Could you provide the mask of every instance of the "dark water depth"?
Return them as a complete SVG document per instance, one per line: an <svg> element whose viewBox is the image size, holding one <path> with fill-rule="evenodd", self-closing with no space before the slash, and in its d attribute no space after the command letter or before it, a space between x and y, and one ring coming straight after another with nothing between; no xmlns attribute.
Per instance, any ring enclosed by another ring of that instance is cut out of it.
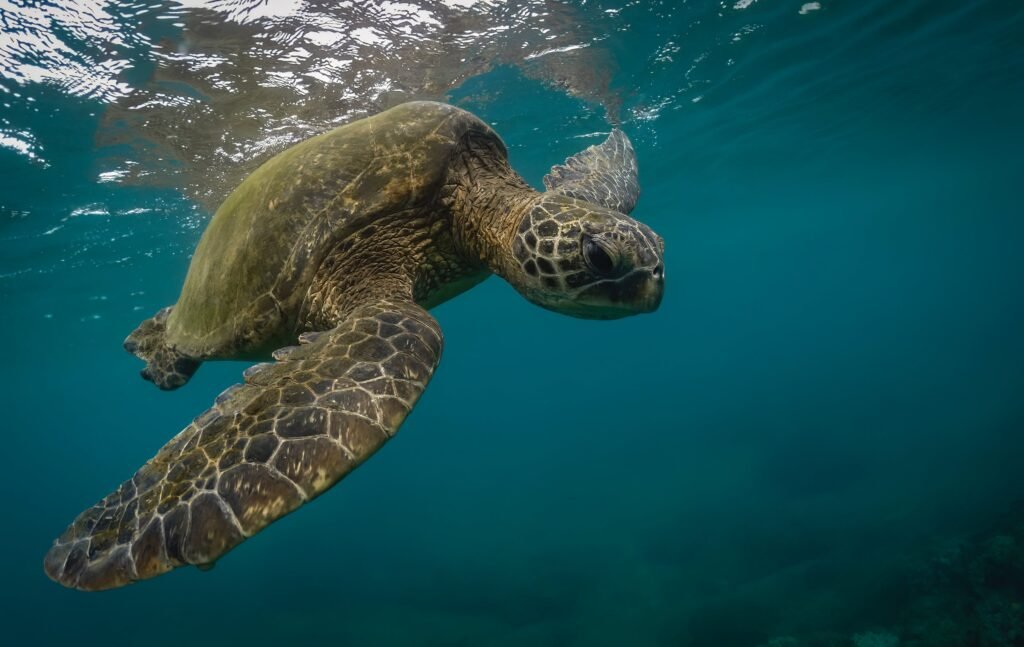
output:
<svg viewBox="0 0 1024 647"><path fill-rule="evenodd" d="M19 645L198 645L325 644L353 645L1024 646L1024 321L1024 6L1014 1L505 2L482 0L383 2L0 2L0 333L3 339L3 532L2 642ZM64 589L44 577L41 556L68 521L130 474L239 376L243 363L208 364L180 391L162 394L138 377L139 363L119 346L138 321L174 301L211 208L259 161L305 136L412 98L445 99L477 113L503 135L516 168L536 187L547 169L621 124L637 145L643 194L634 214L666 240L667 293L657 314L610 322L574 321L529 305L497 277L435 310L447 338L442 366L397 439L331 492L247 542L207 573L188 568L126 589L91 595Z"/></svg>

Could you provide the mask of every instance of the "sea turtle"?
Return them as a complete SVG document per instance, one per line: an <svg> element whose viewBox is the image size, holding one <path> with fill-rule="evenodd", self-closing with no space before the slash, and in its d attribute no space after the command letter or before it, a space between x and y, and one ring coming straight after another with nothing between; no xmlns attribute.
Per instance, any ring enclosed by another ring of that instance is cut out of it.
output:
<svg viewBox="0 0 1024 647"><path fill-rule="evenodd" d="M204 360L272 357L276 362L257 364L244 372L244 384L232 386L118 489L80 515L54 543L43 561L46 573L61 584L85 590L106 589L149 578L186 564L206 567L248 537L327 490L394 435L429 381L442 353L442 332L427 310L497 273L535 304L577 317L607 319L656 310L664 292L663 241L647 227L628 217L639 195L635 154L626 134L614 128L607 140L572 157L543 178L547 192L536 192L509 166L505 144L488 125L466 111L442 103L412 102L340 127L289 148L259 167L221 204L199 242L177 303L143 322L127 339L124 346L147 363L143 376L165 390L182 386Z"/></svg>

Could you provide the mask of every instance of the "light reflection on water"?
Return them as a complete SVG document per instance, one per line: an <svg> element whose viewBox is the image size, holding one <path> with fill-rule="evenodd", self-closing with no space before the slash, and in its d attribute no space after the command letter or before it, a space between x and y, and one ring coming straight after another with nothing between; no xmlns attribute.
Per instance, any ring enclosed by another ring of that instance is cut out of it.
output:
<svg viewBox="0 0 1024 647"><path fill-rule="evenodd" d="M54 86L64 93L105 103L97 143L116 149L101 179L179 187L211 208L248 172L269 155L319 131L413 98L439 99L463 81L502 64L517 67L525 74L605 107L616 120L619 100L608 90L612 64L598 34L576 8L558 1L418 0L411 2L327 2L319 0L177 0L173 2L104 2L100 0L58 4L24 5L7 0L2 4L4 28L0 49L0 86L9 101L31 101L27 88L35 83ZM44 163L46 158L31 133L0 130L0 144ZM127 143L129 154L116 147Z"/></svg>
<svg viewBox="0 0 1024 647"><path fill-rule="evenodd" d="M903 133L923 123L949 128L985 109L985 92L1012 94L1023 88L1020 57L1010 56L1024 27L1024 13L1017 8L1000 21L985 19L999 2L833 3L697 0L411 0L407 1L243 0L66 0L54 1L0 0L0 151L31 184L21 191L0 191L0 220L5 240L34 240L43 249L61 243L59 254L9 254L0 259L0 276L52 270L53 259L74 255L99 265L134 254L188 253L206 217L238 182L270 155L312 134L410 99L450 99L477 111L516 117L497 126L512 148L529 147L528 161L550 165L599 138L610 123L622 122L641 151L645 193L672 202L649 178L676 174L678 169L725 171L753 162L789 165L846 148L879 124ZM96 203L115 215L140 207L154 210L139 218L71 217L71 210ZM554 90L546 98L528 101L514 75ZM152 219L154 213L174 218L174 243L164 243L168 228L125 222ZM153 191L115 194L124 185L170 189L156 198ZM131 250L115 247L122 232L132 237ZM546 105L550 97L573 97L555 109ZM509 76L481 78L497 69L513 71ZM82 240L92 238L92 252L83 255ZM178 191L199 206L182 204Z"/></svg>

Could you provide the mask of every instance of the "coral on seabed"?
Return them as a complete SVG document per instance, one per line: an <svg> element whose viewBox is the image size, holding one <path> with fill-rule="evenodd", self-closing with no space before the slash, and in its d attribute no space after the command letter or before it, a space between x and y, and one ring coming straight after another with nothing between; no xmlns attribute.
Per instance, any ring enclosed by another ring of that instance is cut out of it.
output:
<svg viewBox="0 0 1024 647"><path fill-rule="evenodd" d="M1024 647L1024 502L1018 502L1005 517L986 531L964 539L937 544L908 560L908 567L898 575L894 587L902 592L905 604L895 615L900 621L884 629L869 629L846 636L831 634L777 637L760 647Z"/></svg>

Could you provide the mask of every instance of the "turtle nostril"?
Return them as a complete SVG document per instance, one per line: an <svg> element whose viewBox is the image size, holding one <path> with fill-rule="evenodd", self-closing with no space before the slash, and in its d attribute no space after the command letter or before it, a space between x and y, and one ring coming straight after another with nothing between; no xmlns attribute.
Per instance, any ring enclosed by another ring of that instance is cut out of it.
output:
<svg viewBox="0 0 1024 647"><path fill-rule="evenodd" d="M663 277L663 264L659 264L653 269L652 274L654 278L659 279Z"/></svg>

